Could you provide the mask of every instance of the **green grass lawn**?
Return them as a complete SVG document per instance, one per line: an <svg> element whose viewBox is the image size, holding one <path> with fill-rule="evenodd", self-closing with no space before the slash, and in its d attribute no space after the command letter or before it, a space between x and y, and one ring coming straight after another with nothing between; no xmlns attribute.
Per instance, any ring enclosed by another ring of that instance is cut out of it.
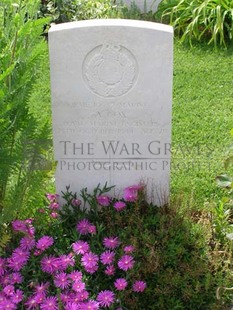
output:
<svg viewBox="0 0 233 310"><path fill-rule="evenodd" d="M220 173L224 172L223 161L226 155L227 147L233 142L229 132L233 126L233 62L232 49L227 51L219 50L215 50L201 45L191 48L175 42L174 51L174 71L173 94L172 144L173 148L171 182L171 191L172 197L182 196L183 203L192 197L196 207L203 204L205 199L217 198L221 196L222 191L216 188L215 177Z"/></svg>

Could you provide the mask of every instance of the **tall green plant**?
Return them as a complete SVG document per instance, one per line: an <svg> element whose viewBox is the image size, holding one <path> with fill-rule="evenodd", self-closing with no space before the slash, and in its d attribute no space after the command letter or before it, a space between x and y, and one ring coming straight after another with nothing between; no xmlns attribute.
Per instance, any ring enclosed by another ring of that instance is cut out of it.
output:
<svg viewBox="0 0 233 310"><path fill-rule="evenodd" d="M42 0L40 10L42 15L45 16L47 15L52 17L53 21L56 23L62 23L72 21L82 20L103 18L116 17L118 13L117 5L114 5L112 0L100 0L96 1L86 0L65 0L67 1L59 0L52 1L46 0L44 1Z"/></svg>
<svg viewBox="0 0 233 310"><path fill-rule="evenodd" d="M226 46L233 38L233 0L165 0L160 5L158 15L161 15L162 19L168 21L182 38L182 40L188 39L191 44L193 39L199 41L206 40L210 43L214 43L215 46L219 45Z"/></svg>
<svg viewBox="0 0 233 310"><path fill-rule="evenodd" d="M46 23L48 23L48 19L38 19L39 5L39 1L29 0L17 0L13 2L10 0L0 0L0 139L1 143L0 148L0 193L1 221L11 219L15 212L20 210L23 205L30 205L34 191L38 198L38 191L44 191L43 185L47 174L47 168L41 165L41 156L45 157L46 148L45 146L50 137L50 110L48 57L47 44L41 34Z"/></svg>

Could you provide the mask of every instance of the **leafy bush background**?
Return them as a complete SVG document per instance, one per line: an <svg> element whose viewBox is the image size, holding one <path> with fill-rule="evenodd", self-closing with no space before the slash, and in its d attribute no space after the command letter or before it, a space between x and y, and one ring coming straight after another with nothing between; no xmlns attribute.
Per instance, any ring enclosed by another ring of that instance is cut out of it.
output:
<svg viewBox="0 0 233 310"><path fill-rule="evenodd" d="M163 21L166 21L172 25L177 33L183 40L187 39L190 43L195 40L198 41L206 41L209 43L214 43L215 46L226 46L232 41L233 35L233 2L230 0L165 0L160 3L158 15L161 15Z"/></svg>
<svg viewBox="0 0 233 310"><path fill-rule="evenodd" d="M0 53L1 66L0 71L0 134L1 138L0 157L0 193L1 221L10 220L15 212L23 212L22 206L29 208L34 206L37 200L46 189L46 180L48 176L48 171L52 168L46 168L46 164L47 153L51 152L51 125L48 53L47 43L41 35L44 25L49 22L49 19L38 19L39 2L28 0L11 2L6 0L1 1L0 12Z"/></svg>

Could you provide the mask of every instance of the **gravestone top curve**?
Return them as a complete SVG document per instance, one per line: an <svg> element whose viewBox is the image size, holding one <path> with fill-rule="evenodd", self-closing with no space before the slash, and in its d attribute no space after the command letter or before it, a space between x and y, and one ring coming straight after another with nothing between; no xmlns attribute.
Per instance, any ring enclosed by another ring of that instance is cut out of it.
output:
<svg viewBox="0 0 233 310"><path fill-rule="evenodd" d="M50 33L54 31L64 31L75 28L90 27L100 27L104 26L111 27L119 26L126 27L130 27L156 30L161 31L168 32L172 34L173 34L173 27L165 24L137 20L119 19L92 19L94 20L89 20L77 21L60 24L52 24L50 29L49 32Z"/></svg>

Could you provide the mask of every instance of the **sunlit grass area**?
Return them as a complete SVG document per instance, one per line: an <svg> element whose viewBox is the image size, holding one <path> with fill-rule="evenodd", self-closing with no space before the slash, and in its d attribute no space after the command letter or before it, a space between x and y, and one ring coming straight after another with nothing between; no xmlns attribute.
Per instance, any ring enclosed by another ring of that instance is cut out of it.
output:
<svg viewBox="0 0 233 310"><path fill-rule="evenodd" d="M231 143L230 131L233 126L233 63L232 50L215 50L202 45L196 46L191 49L176 42L174 50L173 118L172 125L172 144L173 148L171 182L171 191L172 195L180 195L185 196L189 199L191 194L197 203L202 203L205 199L209 199L213 196L217 197L222 194L216 189L215 176L224 171L223 160L225 158L227 149Z"/></svg>

